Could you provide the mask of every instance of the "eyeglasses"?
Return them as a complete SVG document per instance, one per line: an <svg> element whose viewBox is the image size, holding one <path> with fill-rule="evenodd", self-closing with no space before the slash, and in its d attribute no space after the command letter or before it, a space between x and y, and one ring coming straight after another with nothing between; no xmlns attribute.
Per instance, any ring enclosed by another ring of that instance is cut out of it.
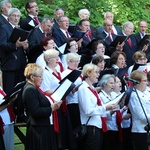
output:
<svg viewBox="0 0 150 150"><path fill-rule="evenodd" d="M71 60L70 61L70 62L75 63L79 63L79 60L73 60L75 61Z"/></svg>
<svg viewBox="0 0 150 150"><path fill-rule="evenodd" d="M147 58L141 58L137 59L142 61L143 60L147 60Z"/></svg>
<svg viewBox="0 0 150 150"><path fill-rule="evenodd" d="M148 80L146 78L145 80L143 79L142 78L141 82L148 82Z"/></svg>
<svg viewBox="0 0 150 150"><path fill-rule="evenodd" d="M38 75L32 75L41 79L42 79L42 76Z"/></svg>
<svg viewBox="0 0 150 150"><path fill-rule="evenodd" d="M30 9L33 8L37 8L39 6L35 5L33 6L31 6Z"/></svg>
<svg viewBox="0 0 150 150"><path fill-rule="evenodd" d="M20 15L19 15L11 14L13 15L9 15L15 18L20 18Z"/></svg>
<svg viewBox="0 0 150 150"><path fill-rule="evenodd" d="M69 20L62 20L59 22L69 22Z"/></svg>
<svg viewBox="0 0 150 150"><path fill-rule="evenodd" d="M105 46L101 46L103 47L99 47L99 49L105 49Z"/></svg>

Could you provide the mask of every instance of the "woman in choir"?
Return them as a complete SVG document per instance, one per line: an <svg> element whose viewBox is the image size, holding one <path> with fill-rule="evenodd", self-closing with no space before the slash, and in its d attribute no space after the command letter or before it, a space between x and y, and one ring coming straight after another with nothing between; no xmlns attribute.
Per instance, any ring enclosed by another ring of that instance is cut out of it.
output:
<svg viewBox="0 0 150 150"><path fill-rule="evenodd" d="M104 133L103 139L102 150L109 150L111 149L120 150L122 141L122 130L121 128L122 116L119 105L117 105L117 108L112 111L107 111L107 113L111 116L111 120L109 117L107 120L108 132ZM115 85L115 76L112 74L106 74L104 75L103 75L98 84L101 88L101 91L99 93L100 99L101 99L103 104L105 105L110 102L116 98L116 93L113 92Z"/></svg>
<svg viewBox="0 0 150 150"><path fill-rule="evenodd" d="M42 68L34 63L32 64L28 64L26 68L25 69L24 74L27 80L27 82L25 86L24 87L22 96L24 104L25 104L27 117L29 118L28 123L27 131L26 134L26 138L27 140L25 145L25 149L28 150L35 150L39 149L50 150L57 150L58 148L56 142L51 116L52 112L60 108L60 106L62 102L56 102L51 104L50 100L46 97L43 91L39 88L42 82L43 78L42 79L43 70Z"/></svg>
<svg viewBox="0 0 150 150"><path fill-rule="evenodd" d="M79 107L80 113L81 124L87 124L87 134L85 138L85 141L83 141L84 147L85 145L85 150L101 150L102 141L103 137L103 132L106 132L107 130L106 119L106 110L111 110L115 108L117 106L114 104L103 106L101 101L99 97L97 92L93 86L93 82L94 83L98 82L99 72L99 67L93 64L86 64L83 68L82 72L83 78L83 84L79 87L78 92ZM87 121L88 119L89 119L88 124ZM89 118L90 116L90 120Z"/></svg>
<svg viewBox="0 0 150 150"><path fill-rule="evenodd" d="M147 84L147 74L141 71L136 70L131 73L130 78L131 78L140 82L137 84L133 87L135 87L131 94L129 103L129 107L132 117L132 126L131 133L132 131L133 146L134 150L148 150L149 144L148 142L149 138L147 131L149 131L150 128L146 126L149 125L150 115L150 96L146 94L145 93L146 88ZM148 130L146 130L147 128Z"/></svg>
<svg viewBox="0 0 150 150"><path fill-rule="evenodd" d="M56 89L60 84L59 82L63 79L62 74L61 72L57 71L56 67L57 67L59 59L59 52L56 50L52 49L44 52L44 57L46 64L46 66L43 73L42 78L43 76L43 81L41 84L40 88L46 93L51 95ZM70 118L66 104L66 99L64 99L60 108L60 110L57 110L58 116L59 126L59 130L60 128L58 135L57 133L58 139L58 143L62 143L59 146L59 148L72 148L76 147L75 142L75 140L73 136L72 128Z"/></svg>

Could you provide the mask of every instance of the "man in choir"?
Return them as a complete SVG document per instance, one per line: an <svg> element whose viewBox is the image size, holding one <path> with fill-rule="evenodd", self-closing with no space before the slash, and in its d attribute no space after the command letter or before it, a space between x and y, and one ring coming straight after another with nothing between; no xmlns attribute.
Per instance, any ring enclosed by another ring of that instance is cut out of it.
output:
<svg viewBox="0 0 150 150"><path fill-rule="evenodd" d="M44 17L40 25L32 31L28 39L29 41L29 47L28 62L32 63L35 62L38 56L43 53L43 49L41 45L41 41L43 38L51 35L53 24L53 19L45 17L45 19Z"/></svg>
<svg viewBox="0 0 150 150"><path fill-rule="evenodd" d="M12 6L10 1L8 0L4 0L0 2L0 9L2 13L0 15L0 26L4 24L7 24L8 22L8 11Z"/></svg>
<svg viewBox="0 0 150 150"><path fill-rule="evenodd" d="M27 2L25 6L26 12L27 10L28 16L25 18L21 19L20 24L20 26L22 29L30 31L31 30L35 28L33 27L35 27L41 23L42 19L36 16L38 16L38 6L35 0L31 0Z"/></svg>

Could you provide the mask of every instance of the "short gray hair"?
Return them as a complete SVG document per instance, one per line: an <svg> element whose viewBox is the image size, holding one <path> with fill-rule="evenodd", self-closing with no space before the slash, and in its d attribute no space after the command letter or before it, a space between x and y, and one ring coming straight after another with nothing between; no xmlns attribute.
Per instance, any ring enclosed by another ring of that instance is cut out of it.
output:
<svg viewBox="0 0 150 150"><path fill-rule="evenodd" d="M130 25L133 25L134 28L134 24L130 21L128 21L126 22L122 25L123 30L124 29Z"/></svg>
<svg viewBox="0 0 150 150"><path fill-rule="evenodd" d="M52 24L54 22L52 18L46 17L45 16L42 20L42 23L47 23L45 22L50 21Z"/></svg>
<svg viewBox="0 0 150 150"><path fill-rule="evenodd" d="M6 2L7 3L12 3L8 0L4 0L0 2L0 10L4 7L5 7Z"/></svg>
<svg viewBox="0 0 150 150"><path fill-rule="evenodd" d="M21 17L21 13L19 9L17 8L10 8L8 11L8 16L9 16L14 12L19 12L19 13Z"/></svg>
<svg viewBox="0 0 150 150"><path fill-rule="evenodd" d="M106 85L109 79L110 78L114 78L115 80L115 75L111 74L105 74L105 76L104 74L98 83L98 86L103 87Z"/></svg>
<svg viewBox="0 0 150 150"><path fill-rule="evenodd" d="M81 14L86 11L89 13L90 16L90 14L89 10L85 8L86 9L80 9L78 13L79 17L80 15Z"/></svg>

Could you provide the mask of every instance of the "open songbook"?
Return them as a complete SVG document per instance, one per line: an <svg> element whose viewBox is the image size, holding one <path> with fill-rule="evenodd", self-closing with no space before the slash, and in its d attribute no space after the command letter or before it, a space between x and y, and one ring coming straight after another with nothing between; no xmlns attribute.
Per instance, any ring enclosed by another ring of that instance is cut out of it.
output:
<svg viewBox="0 0 150 150"><path fill-rule="evenodd" d="M76 85L74 83L79 76L81 75L81 71L77 70L72 70L74 71L70 71L72 72L70 73L59 82L60 84L52 94L51 96L54 100L55 101L59 101L65 99L66 96L74 89Z"/></svg>
<svg viewBox="0 0 150 150"><path fill-rule="evenodd" d="M65 99L65 98L73 89L74 87L75 89L75 84L70 81L69 79L65 79L62 83L63 84L60 84L51 96L54 100L55 101L57 102L61 100Z"/></svg>
<svg viewBox="0 0 150 150"><path fill-rule="evenodd" d="M25 81L17 83L15 87L3 98L4 100L0 105L0 106L8 104L11 99L15 96L20 93L26 82Z"/></svg>
<svg viewBox="0 0 150 150"><path fill-rule="evenodd" d="M102 104L104 105L117 104L119 104L124 98L126 93L124 92L122 93L112 100L108 101Z"/></svg>

